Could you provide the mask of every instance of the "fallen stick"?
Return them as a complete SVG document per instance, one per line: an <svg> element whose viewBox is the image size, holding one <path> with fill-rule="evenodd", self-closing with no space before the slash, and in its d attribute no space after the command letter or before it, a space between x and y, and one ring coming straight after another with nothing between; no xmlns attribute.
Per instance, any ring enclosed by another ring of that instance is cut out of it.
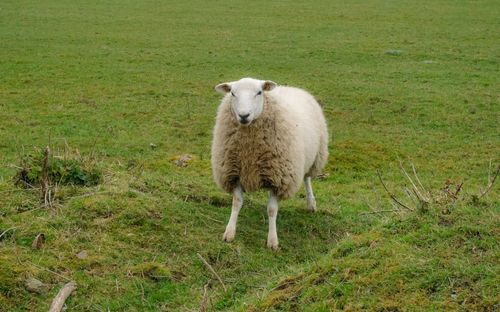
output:
<svg viewBox="0 0 500 312"><path fill-rule="evenodd" d="M222 286L224 290L224 292L227 292L227 290L224 283L223 282L221 278L216 272L213 268L201 255L202 254L197 253L197 255L200 259L211 272L218 280Z"/></svg>
<svg viewBox="0 0 500 312"><path fill-rule="evenodd" d="M63 286L53 300L51 306L49 310L49 312L60 312L62 309L66 299L76 288L76 283L72 281Z"/></svg>

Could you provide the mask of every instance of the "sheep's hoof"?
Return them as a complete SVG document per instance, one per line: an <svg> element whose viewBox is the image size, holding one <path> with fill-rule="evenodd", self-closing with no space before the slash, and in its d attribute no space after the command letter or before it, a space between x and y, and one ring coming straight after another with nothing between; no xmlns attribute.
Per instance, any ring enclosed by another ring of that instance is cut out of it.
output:
<svg viewBox="0 0 500 312"><path fill-rule="evenodd" d="M316 210L316 202L314 201L310 202L308 202L308 210L311 212L316 212L317 208Z"/></svg>
<svg viewBox="0 0 500 312"><path fill-rule="evenodd" d="M274 251L278 250L278 241L277 237L273 238L268 238L267 243L267 247L273 250Z"/></svg>
<svg viewBox="0 0 500 312"><path fill-rule="evenodd" d="M227 228L224 234L223 235L223 240L227 242L230 242L234 240L236 231L235 230L234 228Z"/></svg>

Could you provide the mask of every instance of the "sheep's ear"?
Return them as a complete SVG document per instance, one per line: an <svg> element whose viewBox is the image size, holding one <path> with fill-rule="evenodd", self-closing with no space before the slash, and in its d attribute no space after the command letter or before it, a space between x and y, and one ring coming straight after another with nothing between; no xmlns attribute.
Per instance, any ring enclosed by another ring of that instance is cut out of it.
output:
<svg viewBox="0 0 500 312"><path fill-rule="evenodd" d="M231 83L222 83L215 86L215 90L220 93L225 94L231 91Z"/></svg>
<svg viewBox="0 0 500 312"><path fill-rule="evenodd" d="M275 82L267 80L268 81L263 81L262 85L262 89L265 91L270 91L274 89L277 85Z"/></svg>

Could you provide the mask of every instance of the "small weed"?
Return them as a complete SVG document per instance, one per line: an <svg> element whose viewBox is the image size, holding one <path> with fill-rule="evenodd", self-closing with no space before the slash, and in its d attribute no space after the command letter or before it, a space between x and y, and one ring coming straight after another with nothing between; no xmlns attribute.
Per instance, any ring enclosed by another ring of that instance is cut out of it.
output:
<svg viewBox="0 0 500 312"><path fill-rule="evenodd" d="M130 273L135 276L139 276L148 278L154 281L159 281L172 278L172 275L169 269L163 264L156 262L146 262L136 265L131 268Z"/></svg>
<svg viewBox="0 0 500 312"><path fill-rule="evenodd" d="M47 177L51 183L62 185L85 186L94 186L98 184L102 181L103 176L102 172L94 158L82 156L76 150L72 152L67 152L62 155L48 154ZM21 159L21 164L14 178L15 184L19 186L30 187L39 187L43 182L44 166L45 152L41 149L35 149L35 150L22 156Z"/></svg>

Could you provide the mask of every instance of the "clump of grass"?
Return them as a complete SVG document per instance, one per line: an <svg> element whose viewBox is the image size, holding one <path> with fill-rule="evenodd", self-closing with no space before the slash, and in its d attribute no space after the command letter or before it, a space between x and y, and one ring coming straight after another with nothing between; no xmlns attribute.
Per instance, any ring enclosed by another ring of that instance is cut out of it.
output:
<svg viewBox="0 0 500 312"><path fill-rule="evenodd" d="M85 186L94 186L102 182L103 175L94 156L82 156L77 150L65 149L64 153L59 155L47 152L39 148L35 148L34 150L21 156L21 163L14 178L14 183L19 186L30 187L39 187L44 183L45 175L50 182L60 185Z"/></svg>
<svg viewBox="0 0 500 312"><path fill-rule="evenodd" d="M448 179L444 186L436 196L432 192L427 190L422 184L418 176L414 165L411 164L414 177L412 178L405 169L401 161L400 163L401 171L407 179L411 187L405 186L403 190L409 199L410 204L406 203L402 200L397 198L387 187L382 178L380 171L377 171L377 175L382 186L392 200L391 204L395 208L391 210L373 211L368 213L392 212L399 213L402 211L417 211L421 213L428 213L430 205L441 206L443 214L450 214L450 207L454 206L459 200L465 200L464 196L458 196L462 189L464 182L454 182ZM492 176L491 165L491 160L488 175L488 182L485 188L480 190L479 194L472 194L470 198L470 203L475 206L480 206L480 199L487 195L492 188L500 172L500 162L497 166L495 171Z"/></svg>
<svg viewBox="0 0 500 312"><path fill-rule="evenodd" d="M156 262L145 262L140 264L136 265L131 268L130 273L135 276L147 277L148 278L155 281L159 281L167 279L171 279L172 275L170 271L164 264Z"/></svg>
<svg viewBox="0 0 500 312"><path fill-rule="evenodd" d="M42 204L46 207L53 207L56 202L56 196L59 186L88 187L97 185L102 181L103 177L102 171L99 167L96 159L93 155L87 156L82 156L77 149L71 149L66 145L63 153L53 154L48 145L43 151L37 147L29 153L20 156L20 165L14 177L14 184L22 187L39 190Z"/></svg>

